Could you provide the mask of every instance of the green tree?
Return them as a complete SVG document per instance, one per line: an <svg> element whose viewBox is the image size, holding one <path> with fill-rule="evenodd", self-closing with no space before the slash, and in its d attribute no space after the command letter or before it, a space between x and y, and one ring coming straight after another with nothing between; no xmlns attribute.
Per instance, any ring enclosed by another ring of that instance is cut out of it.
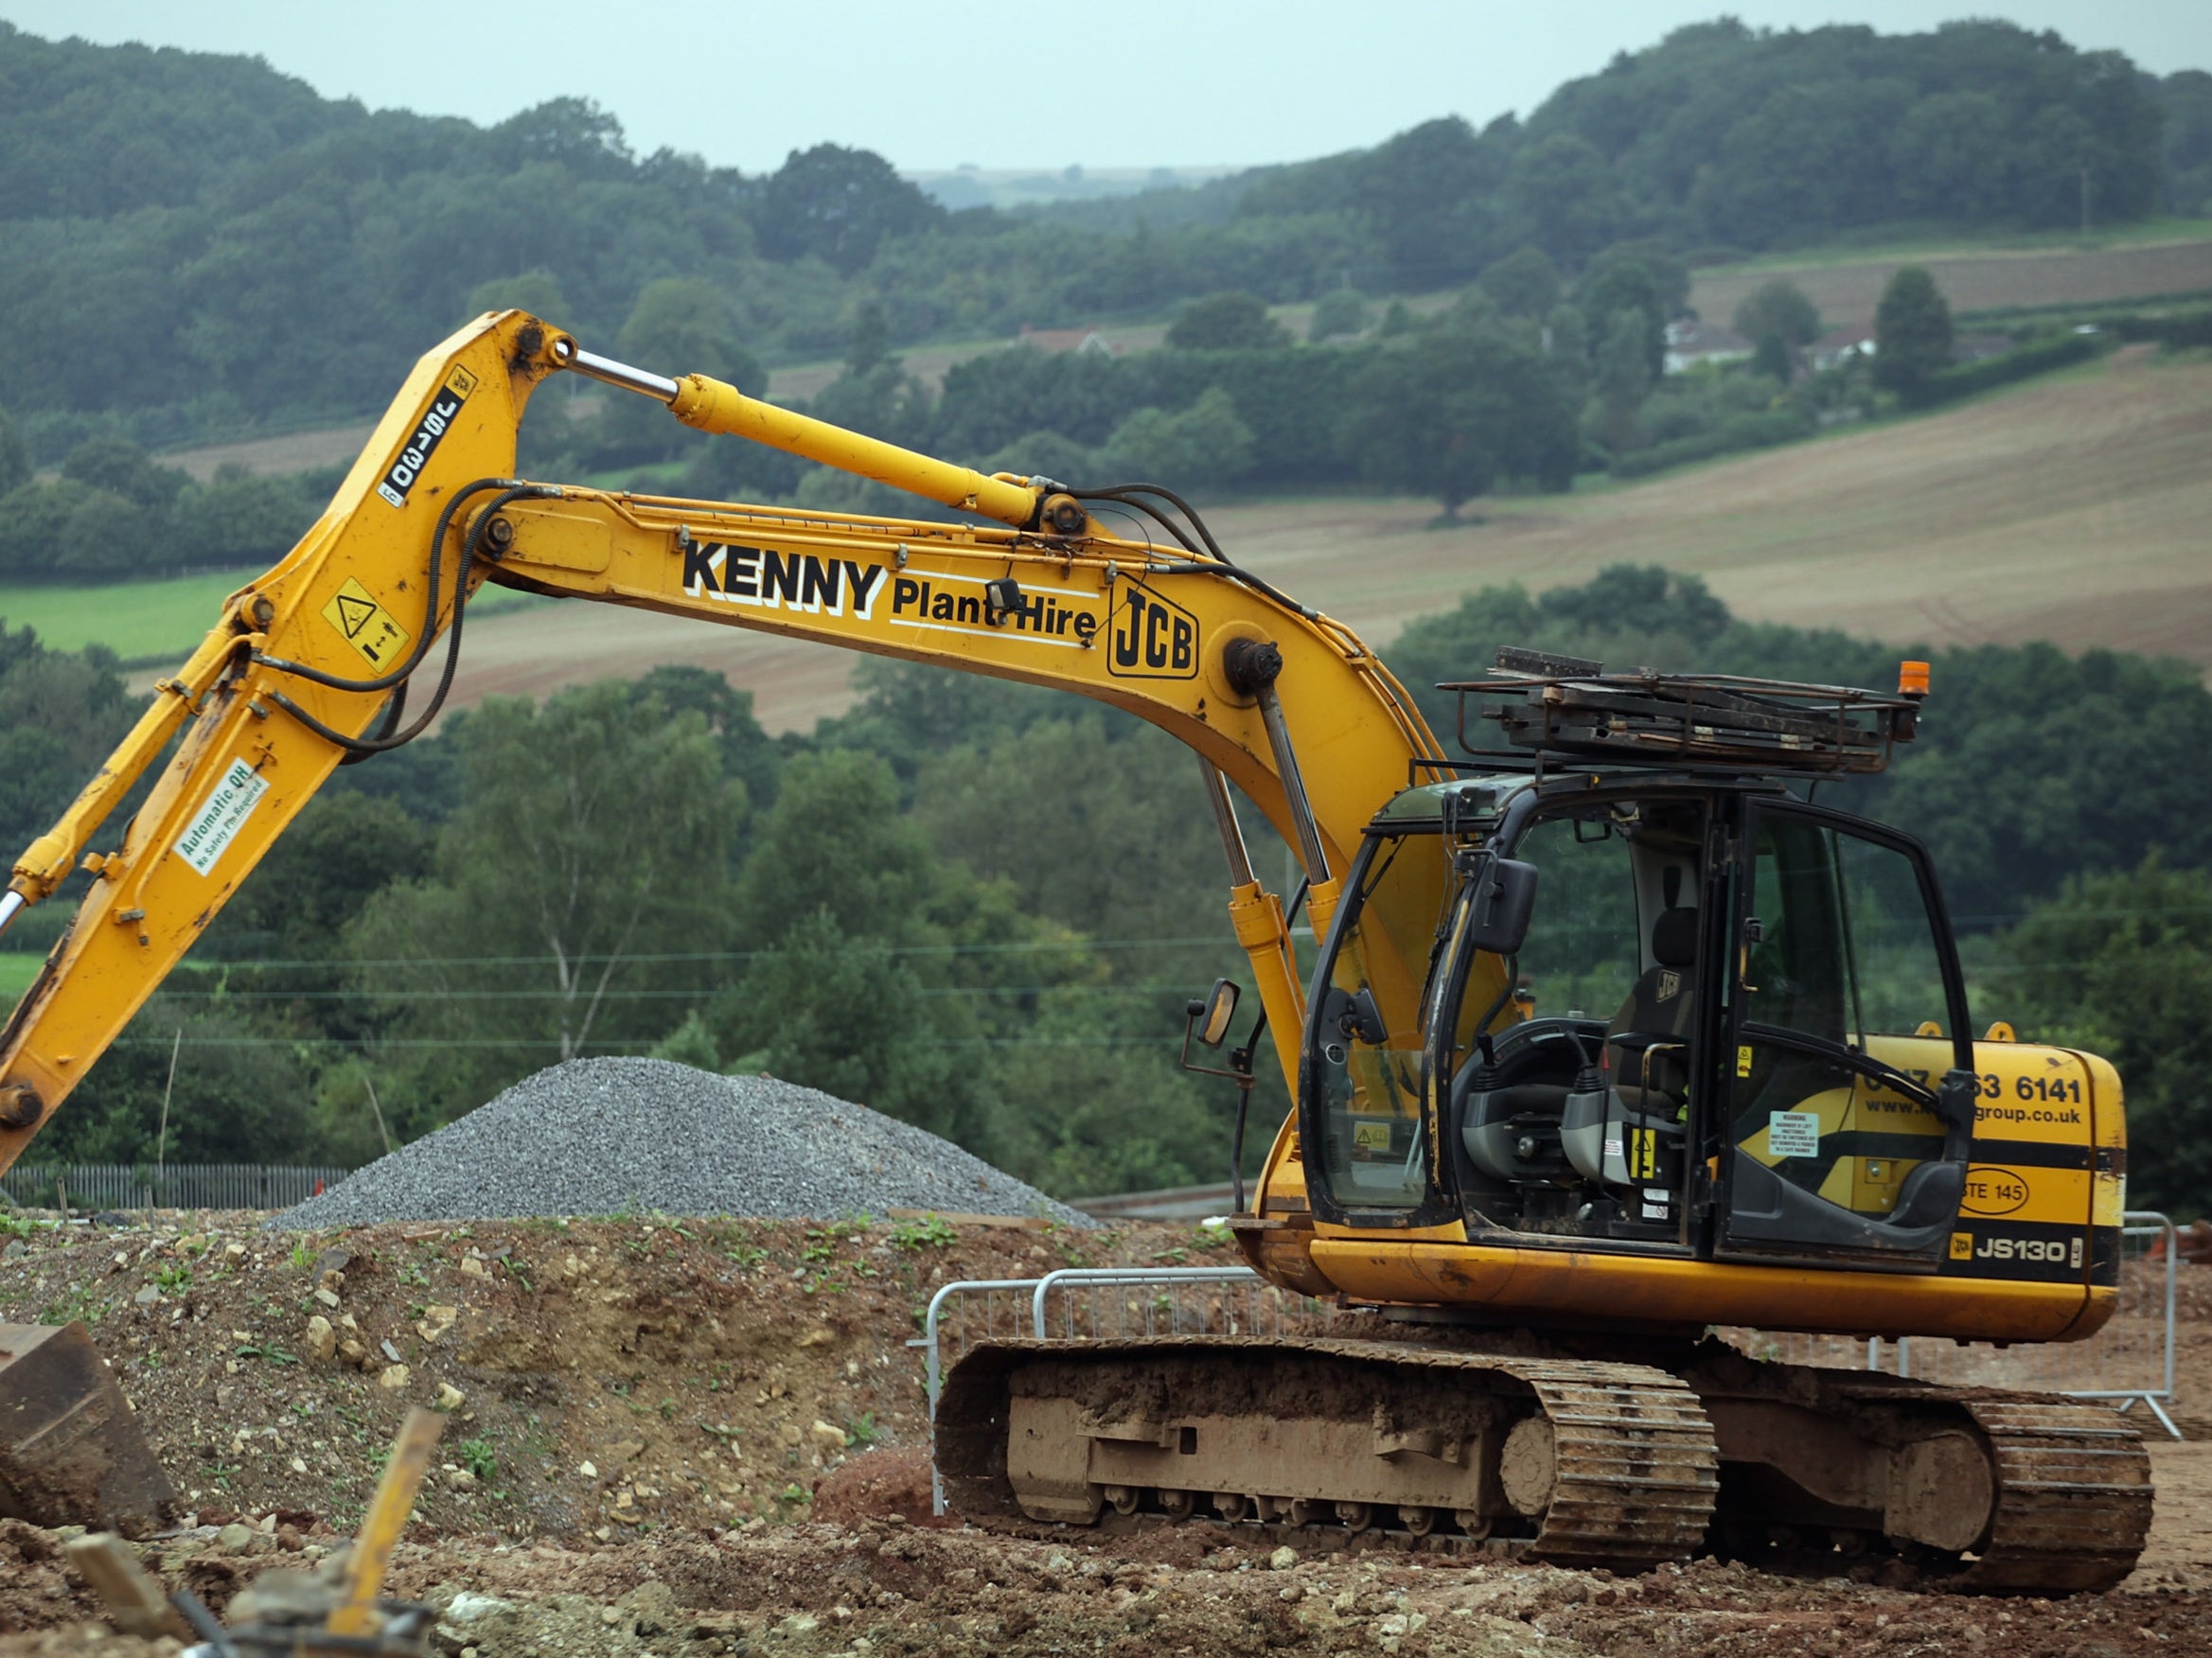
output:
<svg viewBox="0 0 2212 1658"><path fill-rule="evenodd" d="M929 442L932 407L928 389L917 378L907 373L898 357L878 354L871 367L858 372L850 365L814 399L808 412L828 422L911 448L922 448ZM910 511L911 505L893 510Z"/></svg>
<svg viewBox="0 0 2212 1658"><path fill-rule="evenodd" d="M1571 267L1581 265L1619 238L1631 216L1619 176L1595 144L1573 132L1555 132L1524 146L1514 158L1504 194L1511 223L1525 234L1527 240Z"/></svg>
<svg viewBox="0 0 2212 1658"><path fill-rule="evenodd" d="M878 298L869 297L857 307L845 356L845 370L848 375L863 378L891 360L889 320L884 307Z"/></svg>
<svg viewBox="0 0 2212 1658"><path fill-rule="evenodd" d="M756 360L736 339L727 300L721 291L706 279L670 277L651 281L642 289L615 341L625 359L671 376L696 372L726 379L755 397L765 391L766 378Z"/></svg>
<svg viewBox="0 0 2212 1658"><path fill-rule="evenodd" d="M1098 469L1122 482L1148 482L1181 487L1212 485L1232 481L1251 466L1254 439L1227 392L1215 386L1206 391L1189 409L1173 413L1156 407L1139 410L1117 427L1098 455Z"/></svg>
<svg viewBox="0 0 2212 1658"><path fill-rule="evenodd" d="M1547 487L1563 487L1571 477L1581 447L1560 378L1537 347L1519 334L1445 325L1432 326L1380 352L1363 367L1349 396L1340 437L1364 477L1373 482L1435 497L1450 520L1463 503L1487 492L1501 476L1521 476Z"/></svg>
<svg viewBox="0 0 2212 1658"><path fill-rule="evenodd" d="M699 277L668 277L646 283L616 338L616 349L624 361L669 377L697 372L728 381L752 397L765 394L767 378L756 358L736 340L728 301L715 283ZM690 433L651 399L621 392L609 393L601 424L605 441L616 455L629 459L665 458L680 452Z"/></svg>
<svg viewBox="0 0 2212 1658"><path fill-rule="evenodd" d="M2011 1021L2023 1039L2087 1049L2111 1061L2119 1071L2127 1102L2130 1202L2189 1220L2212 1210L2212 1103L2202 1083L2212 1063L2212 1031L2203 1013L2212 1002L2212 874L2168 867L2154 855L2132 873L2075 876L2055 901L2039 908L2001 942L2006 971L1976 997L1976 1018L1992 1014Z"/></svg>
<svg viewBox="0 0 2212 1658"><path fill-rule="evenodd" d="M901 812L900 791L890 765L876 756L845 749L796 755L786 767L777 801L748 838L750 850L735 891L735 920L745 949L775 947L793 928L826 914L840 937L905 942L930 885L930 856L920 832Z"/></svg>
<svg viewBox="0 0 2212 1658"><path fill-rule="evenodd" d="M1800 347L1811 344L1822 333L1820 315L1811 300L1796 284L1785 278L1775 278L1761 285L1737 305L1731 321L1736 331L1755 343L1771 336L1780 339L1786 345Z"/></svg>
<svg viewBox="0 0 2212 1658"><path fill-rule="evenodd" d="M345 945L366 1001L398 1043L384 1059L398 1080L385 1108L417 1133L539 1066L628 1040L658 1038L681 1018L684 989L705 999L697 956L726 937L730 843L745 809L742 788L723 778L717 743L698 713L676 715L617 680L557 693L540 707L518 697L487 700L454 734L463 776L462 806L439 834L431 875L379 891L345 932Z"/></svg>
<svg viewBox="0 0 2212 1658"><path fill-rule="evenodd" d="M1289 344L1288 332L1267 313L1265 301L1247 291L1222 291L1190 302L1172 324L1166 335L1166 344L1178 349L1270 349Z"/></svg>
<svg viewBox="0 0 2212 1658"><path fill-rule="evenodd" d="M988 1095L981 1073L983 1045L964 1011L930 997L921 976L880 937L849 935L826 907L802 916L749 968L737 988L717 1001L703 1021L734 1068L754 1068L887 1112L989 1155Z"/></svg>
<svg viewBox="0 0 2212 1658"><path fill-rule="evenodd" d="M156 997L138 1013L35 1142L38 1160L151 1165L159 1153L164 1163L295 1163L315 1161L328 1153L299 1106L310 1092L310 1070L299 1047L271 1042L235 1008L211 1002L202 994L181 991ZM167 1132L162 1130L164 1094L168 1096Z"/></svg>
<svg viewBox="0 0 2212 1658"><path fill-rule="evenodd" d="M308 500L294 479L279 477L253 478L228 467L208 484L188 485L176 502L165 545L171 557L180 565L272 564L290 549L315 520L318 504Z"/></svg>
<svg viewBox="0 0 2212 1658"><path fill-rule="evenodd" d="M821 258L841 274L850 276L868 265L888 238L919 235L944 221L946 212L877 153L824 143L804 151L791 151L781 168L757 185L754 218L763 251L775 259Z"/></svg>
<svg viewBox="0 0 2212 1658"><path fill-rule="evenodd" d="M168 515L115 492L64 477L52 483L28 483L0 500L0 572L102 579L141 573L161 550L159 535Z"/></svg>
<svg viewBox="0 0 2212 1658"><path fill-rule="evenodd" d="M0 411L0 496L4 496L30 480L31 468L20 436L5 413Z"/></svg>
<svg viewBox="0 0 2212 1658"><path fill-rule="evenodd" d="M262 1032L355 1046L381 1034L388 1020L355 995L341 940L373 897L397 883L421 881L432 874L434 834L393 799L342 787L327 789L312 799L209 926L196 954L226 964L221 982ZM357 1106L366 1097L356 1085L348 1102Z"/></svg>
<svg viewBox="0 0 2212 1658"><path fill-rule="evenodd" d="M557 327L569 326L573 313L557 276L548 270L536 269L512 275L489 278L471 289L464 305L464 313L470 318L493 310L522 309Z"/></svg>
<svg viewBox="0 0 2212 1658"><path fill-rule="evenodd" d="M1635 448L1638 440L1637 414L1655 383L1646 350L1647 333L1642 314L1630 309L1611 313L1598 349L1592 379L1599 402L1601 437L1615 458Z"/></svg>
<svg viewBox="0 0 2212 1658"><path fill-rule="evenodd" d="M1054 714L1020 729L981 732L972 742L923 762L912 813L942 858L963 860L982 876L1009 878L1024 910L1104 940L1129 942L1212 936L1229 942L1219 851L1196 769L1177 742L1147 726L1125 732L1064 697ZM1150 955L1133 975L1140 979L1193 964L1185 954L1162 966ZM1121 848L1112 859L1070 859L1070 844ZM1067 780L1061 787L1040 791L1034 783L1040 776Z"/></svg>
<svg viewBox="0 0 2212 1658"><path fill-rule="evenodd" d="M1924 268L1904 265L1892 274L1878 303L1875 320L1874 379L1882 387L1910 397L1928 378L1951 363L1954 330L1949 308L1932 275Z"/></svg>
<svg viewBox="0 0 2212 1658"><path fill-rule="evenodd" d="M1900 204L1909 213L1939 220L1979 221L2001 216L2009 204L2015 185L2006 161L2009 123L1999 98L1987 90L1959 90L1936 94L1918 102L1894 131L1891 156L1899 185Z"/></svg>
<svg viewBox="0 0 2212 1658"><path fill-rule="evenodd" d="M396 882L424 879L431 874L434 836L394 800L336 788L312 799L209 926L200 949L214 959L270 959L298 961L330 957L341 933L378 892Z"/></svg>
<svg viewBox="0 0 2212 1658"><path fill-rule="evenodd" d="M1538 319L1546 318L1558 303L1563 291L1560 276L1550 258L1540 248L1528 244L1485 268L1478 281L1505 315Z"/></svg>
<svg viewBox="0 0 2212 1658"><path fill-rule="evenodd" d="M1022 911L1011 887L936 861L917 822L899 812L899 786L889 764L872 754L830 749L793 759L775 806L761 824L736 891L739 937L752 956L741 980L708 1010L703 1022L719 1055L874 1106L947 1136L986 1156L997 1155L1005 1112L991 1081L993 1049L1024 1033L1038 997L1053 986L1095 979L1099 965L1071 935Z"/></svg>
<svg viewBox="0 0 2212 1658"><path fill-rule="evenodd" d="M1786 340L1779 333L1768 332L1758 337L1750 362L1753 374L1787 384L1794 377L1796 370L1795 357Z"/></svg>
<svg viewBox="0 0 2212 1658"><path fill-rule="evenodd" d="M134 722L141 702L128 692L112 653L97 647L79 654L47 650L29 628L9 629L0 621L0 841L20 849L47 830ZM18 936L27 930L36 910L17 923Z"/></svg>
<svg viewBox="0 0 2212 1658"><path fill-rule="evenodd" d="M774 803L779 787L784 754L776 740L766 732L753 714L753 692L731 687L724 673L686 664L668 663L649 669L631 684L631 697L641 705L656 705L669 715L698 714L718 744L723 776L742 784L749 811L763 813Z"/></svg>
<svg viewBox="0 0 2212 1658"><path fill-rule="evenodd" d="M92 438L75 449L62 466L62 476L86 487L110 491L143 507L160 509L171 506L190 480L182 470L158 465L141 448L121 438L107 436Z"/></svg>
<svg viewBox="0 0 2212 1658"><path fill-rule="evenodd" d="M1308 339L1314 342L1358 334L1368 326L1369 309L1364 298L1354 288L1339 287L1323 295L1316 304L1309 325Z"/></svg>
<svg viewBox="0 0 2212 1658"><path fill-rule="evenodd" d="M1045 430L1028 433L995 451L980 465L986 473L1006 472L1020 476L1043 476L1079 488L1093 481L1097 465L1093 450L1056 431Z"/></svg>
<svg viewBox="0 0 2212 1658"><path fill-rule="evenodd" d="M1662 249L1649 243L1623 243L1608 249L1591 265L1576 287L1573 300L1585 318L1587 338L1601 348L1608 337L1611 316L1631 310L1641 320L1644 353L1650 376L1655 380L1664 370L1666 325L1687 309L1690 282L1688 268Z"/></svg>

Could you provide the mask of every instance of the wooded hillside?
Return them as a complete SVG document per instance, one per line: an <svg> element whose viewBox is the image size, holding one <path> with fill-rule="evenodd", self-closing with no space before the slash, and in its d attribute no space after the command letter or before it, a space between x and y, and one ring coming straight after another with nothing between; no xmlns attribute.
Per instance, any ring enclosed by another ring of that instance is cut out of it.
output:
<svg viewBox="0 0 2212 1658"><path fill-rule="evenodd" d="M363 411L380 403L405 364L483 300L534 277L533 293L594 339L617 338L648 283L676 276L710 281L724 297L734 338L766 360L837 350L863 299L881 302L893 341L1013 334L1018 328L1150 311L1230 288L1276 301L1318 297L1347 281L1374 293L1452 286L1528 244L1569 273L1620 239L1655 236L1676 253L1803 243L1904 220L1964 229L2076 223L2085 180L2097 224L2202 207L2212 187L2212 75L2144 76L2123 58L1992 22L1888 38L1860 27L1768 34L1725 21L1685 29L1558 91L1526 121L1429 120L1370 150L1242 175L1205 189L1019 215L944 210L875 154L821 144L755 177L666 151L636 156L614 120L584 102L556 99L491 128L327 99L255 60L41 40L0 24L0 404L23 421L39 455L59 458L114 411L129 436L154 445Z"/></svg>

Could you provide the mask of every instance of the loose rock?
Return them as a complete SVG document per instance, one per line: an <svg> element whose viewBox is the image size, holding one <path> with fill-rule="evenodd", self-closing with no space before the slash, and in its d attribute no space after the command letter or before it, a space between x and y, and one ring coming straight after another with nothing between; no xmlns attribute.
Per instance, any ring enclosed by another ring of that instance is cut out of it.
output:
<svg viewBox="0 0 2212 1658"><path fill-rule="evenodd" d="M778 1218L831 1217L897 1208L1047 1217L1069 1226L1092 1227L1096 1223L929 1132L833 1096L765 1077L722 1077L668 1061L610 1057L565 1062L539 1072L449 1126L401 1148L274 1219L279 1227L312 1229L393 1220L448 1220L650 1211Z"/></svg>

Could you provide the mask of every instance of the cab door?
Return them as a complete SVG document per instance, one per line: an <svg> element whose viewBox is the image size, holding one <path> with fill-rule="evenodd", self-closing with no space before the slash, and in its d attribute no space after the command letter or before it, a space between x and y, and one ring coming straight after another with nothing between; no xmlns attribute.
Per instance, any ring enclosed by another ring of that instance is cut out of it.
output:
<svg viewBox="0 0 2212 1658"><path fill-rule="evenodd" d="M1912 838L1846 816L1801 805L1748 802L1734 871L1735 896L1717 1151L1720 1180L1716 1256L1934 1272L1943 1259L1955 1221L1971 1148L1973 1099L1965 995L1946 914L1923 848Z"/></svg>

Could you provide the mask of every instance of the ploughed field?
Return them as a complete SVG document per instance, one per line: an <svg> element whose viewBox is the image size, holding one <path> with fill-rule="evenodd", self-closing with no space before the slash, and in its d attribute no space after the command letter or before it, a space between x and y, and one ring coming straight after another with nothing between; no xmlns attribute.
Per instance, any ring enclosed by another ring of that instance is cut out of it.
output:
<svg viewBox="0 0 2212 1658"><path fill-rule="evenodd" d="M1613 563L1655 563L1702 575L1737 614L1909 644L1965 644L2051 639L2069 650L2100 646L2180 656L2212 667L2212 561L2203 556L2203 527L2212 513L2212 361L2132 346L2090 365L1957 407L1573 496L1477 502L1455 526L1435 528L1433 502L1338 496L1224 505L1207 517L1230 556L1298 598L1340 618L1384 650L1407 622L1490 584L1578 585ZM804 730L851 704L849 652L605 606L566 604L489 616L470 626L454 695L458 703L631 674L639 661L683 661L720 671L754 695L755 714L770 731Z"/></svg>
<svg viewBox="0 0 2212 1658"><path fill-rule="evenodd" d="M395 1224L310 1233L268 1229L261 1215L186 1215L148 1226L35 1229L0 1267L0 1319L87 1318L189 1509L184 1530L139 1545L159 1575L219 1606L261 1569L317 1556L354 1527L404 1408L445 1401L448 1423L389 1587L446 1608L437 1644L448 1658L523 1658L924 1653L2187 1653L2212 1650L2212 1444L2152 1445L2160 1496L2150 1553L2121 1590L2065 1601L1976 1598L1920 1591L1868 1563L1857 1579L1805 1579L1709 1561L1628 1578L1498 1561L1245 1543L1213 1526L1014 1538L930 1523L916 1313L938 1284L966 1278L1031 1278L1063 1265L1149 1265L1230 1259L1192 1226L1140 1226L1106 1231L1029 1225L635 1219ZM152 1646L100 1632L88 1590L63 1565L55 1533L0 1522L0 1658L47 1653L153 1658ZM2212 1416L2199 1376L2212 1317L2212 1270L2185 1266L2184 1420Z"/></svg>

